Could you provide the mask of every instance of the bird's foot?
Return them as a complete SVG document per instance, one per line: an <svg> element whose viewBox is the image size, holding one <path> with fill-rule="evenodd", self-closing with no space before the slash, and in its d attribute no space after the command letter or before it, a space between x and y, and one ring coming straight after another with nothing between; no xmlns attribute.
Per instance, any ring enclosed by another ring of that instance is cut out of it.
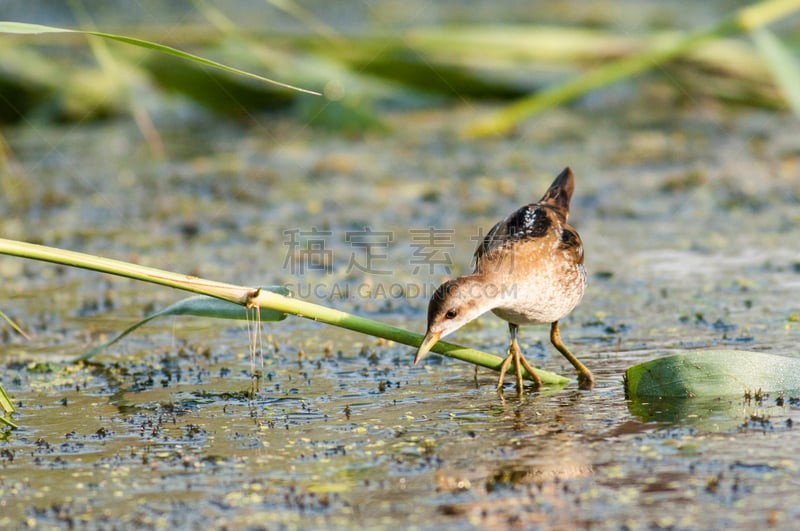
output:
<svg viewBox="0 0 800 531"><path fill-rule="evenodd" d="M504 378L514 356L509 352L509 354L503 362L500 369L500 373L497 386L497 391L502 394L503 382Z"/></svg>
<svg viewBox="0 0 800 531"><path fill-rule="evenodd" d="M523 380L523 370L528 372L533 382L533 386L534 390L539 390L542 385L541 379L536 372L530 365L520 352L518 359L513 352L509 352L509 354L501 366L497 387L497 392L502 395L503 389L504 378L513 360L515 367L516 385L516 389L521 399L524 393Z"/></svg>
<svg viewBox="0 0 800 531"><path fill-rule="evenodd" d="M585 372L578 372L578 379L579 389L584 390L591 390L594 385L594 377L590 371L586 370Z"/></svg>
<svg viewBox="0 0 800 531"><path fill-rule="evenodd" d="M534 386L537 390L541 388L542 384L541 379L536 371L529 363L525 357L521 355L520 357L520 361L525 370L527 371L533 381ZM521 368L518 367L518 370L521 374Z"/></svg>

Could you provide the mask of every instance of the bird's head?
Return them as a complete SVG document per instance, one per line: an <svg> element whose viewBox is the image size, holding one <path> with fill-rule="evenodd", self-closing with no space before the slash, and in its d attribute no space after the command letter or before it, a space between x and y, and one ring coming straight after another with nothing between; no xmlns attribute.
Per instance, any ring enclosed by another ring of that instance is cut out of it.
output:
<svg viewBox="0 0 800 531"><path fill-rule="evenodd" d="M439 340L457 330L463 326L491 309L491 294L487 294L487 287L482 283L470 277L460 277L446 282L437 288L430 300L428 310L426 334L417 352L414 363L419 363Z"/></svg>

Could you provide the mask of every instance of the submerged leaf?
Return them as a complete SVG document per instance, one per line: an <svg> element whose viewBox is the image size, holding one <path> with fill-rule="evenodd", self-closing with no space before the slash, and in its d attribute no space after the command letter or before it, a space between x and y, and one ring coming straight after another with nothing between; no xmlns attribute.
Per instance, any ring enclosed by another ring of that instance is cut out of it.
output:
<svg viewBox="0 0 800 531"><path fill-rule="evenodd" d="M748 393L775 393L800 389L800 359L757 352L733 350L711 350L682 353L663 357L633 366L625 372L625 389L627 398L648 397L671 397L680 398L742 396Z"/></svg>
<svg viewBox="0 0 800 531"><path fill-rule="evenodd" d="M87 360L119 341L127 335L143 325L158 317L173 315L189 315L199 317L208 317L225 319L246 320L255 318L253 313L241 305L215 298L201 295L186 298L160 311L155 313L136 323L111 340L94 348L78 357L75 361ZM260 321L278 321L286 318L286 314L275 310L260 308ZM283 295L289 295L289 290L283 287L273 286L260 289L269 291Z"/></svg>

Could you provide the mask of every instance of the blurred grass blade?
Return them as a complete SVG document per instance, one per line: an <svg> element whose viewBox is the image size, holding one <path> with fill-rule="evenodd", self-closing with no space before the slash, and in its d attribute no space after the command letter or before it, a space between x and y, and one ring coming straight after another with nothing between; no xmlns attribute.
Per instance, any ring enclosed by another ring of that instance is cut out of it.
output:
<svg viewBox="0 0 800 531"><path fill-rule="evenodd" d="M800 117L800 64L792 54L774 34L766 28L758 28L750 33L755 44L765 61L789 105L796 116Z"/></svg>
<svg viewBox="0 0 800 531"><path fill-rule="evenodd" d="M11 413L15 412L15 408L13 404L3 388L0 384L0 409L2 409L3 413L0 417L0 423L5 424L13 429L17 429L18 427L14 422L7 418Z"/></svg>
<svg viewBox="0 0 800 531"><path fill-rule="evenodd" d="M735 17L739 26L746 31L751 31L758 28L763 27L775 21L790 15L800 7L798 0L763 0L744 7L743 7L735 13Z"/></svg>
<svg viewBox="0 0 800 531"><path fill-rule="evenodd" d="M117 80L119 85L119 91L125 97L133 118L143 137L146 141L152 155L159 160L164 160L165 156L164 146L160 135L156 129L145 105L143 105L139 98L133 96L130 80L125 79L128 75L125 64L115 58L110 49L107 41L103 39L88 39L90 47L104 74L110 79ZM81 27L94 31L95 27L92 18L81 0L69 0L69 4L74 15Z"/></svg>
<svg viewBox="0 0 800 531"><path fill-rule="evenodd" d="M16 411L15 407L6 393L0 385L0 408L6 413L12 413Z"/></svg>
<svg viewBox="0 0 800 531"><path fill-rule="evenodd" d="M696 50L709 42L739 31L754 31L800 9L800 0L767 0L745 7L719 22L711 28L690 33L673 42L646 50L636 55L602 65L566 82L545 89L540 92L524 98L491 116L480 120L468 127L467 134L477 136L506 134L520 122L541 111L572 100L591 91L621 80L627 79Z"/></svg>
<svg viewBox="0 0 800 531"><path fill-rule="evenodd" d="M8 323L12 328L16 332L20 335L27 340L30 340L30 337L19 327L20 326L4 313L5 312L0 311L0 317Z"/></svg>
<svg viewBox="0 0 800 531"><path fill-rule="evenodd" d="M343 44L341 37L335 29L326 23L312 12L296 2L292 0L266 0L266 2L281 10L300 21L307 27L311 28L314 32L331 43L338 44Z"/></svg>
<svg viewBox="0 0 800 531"><path fill-rule="evenodd" d="M274 291L258 289L224 283L92 255L13 240L0 238L0 254L4 254L82 268L157 284L193 292L217 298L250 308L257 307L294 315L320 322L416 347L422 343L423 335L323 306L293 298ZM498 371L504 359L494 355L446 342L440 340L431 351ZM566 378L548 371L536 370L543 384L562 385L570 381ZM523 377L531 379L524 371Z"/></svg>
<svg viewBox="0 0 800 531"><path fill-rule="evenodd" d="M710 350L681 353L660 358L636 365L626 370L624 377L626 396L631 399L643 397L680 398L735 396L743 396L747 393L775 393L800 390L800 359L757 352L732 350Z"/></svg>
<svg viewBox="0 0 800 531"><path fill-rule="evenodd" d="M584 74L521 99L488 118L480 120L467 129L467 133L474 136L497 135L506 134L520 122L542 111L570 101L591 91L634 76L690 51L716 38L722 33L715 30L689 36L667 45L659 47L594 68Z"/></svg>
<svg viewBox="0 0 800 531"><path fill-rule="evenodd" d="M235 68L186 52L164 45L153 42L126 36L93 31L68 29L28 23L5 21L0 21L0 33L23 34L66 33L76 33L95 36L117 41L136 46L157 51L225 71L300 92L320 96L318 92L288 84Z"/></svg>
<svg viewBox="0 0 800 531"><path fill-rule="evenodd" d="M271 111L291 108L300 121L347 134L361 134L368 130L382 131L387 128L373 106L378 97L371 85L379 84L338 62L328 58L319 50L312 52L308 43L296 43L288 48L265 46L263 36L254 37L243 30L224 13L204 0L192 0L195 7L223 37L215 45L216 57L222 61L235 61L251 70L287 72L287 81L324 87L324 98L305 98L287 90L250 83L242 79L220 72L213 74L193 64L162 55L151 58L141 64L162 85L185 95L204 106L226 116L247 117L254 111ZM315 36L310 40L327 51L341 46L332 46L329 39L322 41ZM300 5L282 5L278 8L300 9L289 14L302 16ZM380 91L384 96L392 92L388 88Z"/></svg>
<svg viewBox="0 0 800 531"><path fill-rule="evenodd" d="M2 409L2 415L0 415L0 423L4 424L16 430L18 427L15 423L6 417L15 411L15 407L7 394L0 384L0 409ZM27 335L17 324L4 313L0 310L0 316L7 321L14 330L26 339L30 339Z"/></svg>
<svg viewBox="0 0 800 531"><path fill-rule="evenodd" d="M255 318L252 312L241 305L211 297L199 295L184 299L137 322L109 341L92 349L78 357L75 361L87 360L116 343L135 330L156 318L166 316L188 315L198 317L205 317L240 320L246 320ZM277 321L285 319L287 314L266 308L261 308L260 313L260 321ZM289 290L282 287L274 286L261 289L285 295L289 295Z"/></svg>

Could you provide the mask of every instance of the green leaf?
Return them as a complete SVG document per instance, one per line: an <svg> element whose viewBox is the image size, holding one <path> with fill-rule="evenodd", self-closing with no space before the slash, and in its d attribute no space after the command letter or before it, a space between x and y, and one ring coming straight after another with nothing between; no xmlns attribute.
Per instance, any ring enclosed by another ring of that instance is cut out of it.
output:
<svg viewBox="0 0 800 531"><path fill-rule="evenodd" d="M53 373L59 370L59 366L53 362L32 362L28 364L27 369L29 373L36 374L44 374Z"/></svg>
<svg viewBox="0 0 800 531"><path fill-rule="evenodd" d="M13 404L4 389L0 385L0 408L6 413L11 413L15 412L15 408Z"/></svg>
<svg viewBox="0 0 800 531"><path fill-rule="evenodd" d="M3 413L0 417L0 423L5 424L13 429L17 429L18 427L15 423L8 418L5 418L15 411L15 407L7 394L0 384L0 409L2 409Z"/></svg>
<svg viewBox="0 0 800 531"><path fill-rule="evenodd" d="M16 430L18 426L6 417L15 411L15 408L11 400L1 385L0 386L0 409L2 409L2 415L0 415L0 423L4 424ZM0 317L7 321L12 327L16 331L26 339L29 339L23 330L10 318L2 312L0 312Z"/></svg>
<svg viewBox="0 0 800 531"><path fill-rule="evenodd" d="M282 87L314 95L322 95L318 92L301 88L232 67L168 46L132 37L95 31L89 31L61 28L35 24L7 21L0 21L0 33L21 34L68 33L76 33L94 36L117 41L136 46L157 51L201 64Z"/></svg>
<svg viewBox="0 0 800 531"><path fill-rule="evenodd" d="M245 320L254 319L253 311L248 310L241 305L215 298L204 296L192 296L176 303L137 322L109 341L92 349L78 357L75 361L87 360L116 343L141 326L159 317L181 315L189 315L199 317L208 317L224 319ZM260 313L260 321L278 321L287 318L285 313L265 308L261 308ZM286 288L274 286L260 289L288 296L289 292Z"/></svg>
<svg viewBox="0 0 800 531"><path fill-rule="evenodd" d="M481 119L468 127L468 134L480 136L506 134L524 120L542 111L571 101L588 93L624 79L630 79L653 68L691 53L720 38L742 31L749 31L754 34L764 26L794 13L800 8L800 0L765 0L739 9L709 28L688 33L665 45L655 46L628 57L602 64L580 75L521 99L492 115Z"/></svg>
<svg viewBox="0 0 800 531"><path fill-rule="evenodd" d="M4 313L5 312L0 311L0 319L5 320L12 328L16 332L28 341L31 338L19 327L20 326Z"/></svg>
<svg viewBox="0 0 800 531"><path fill-rule="evenodd" d="M753 31L751 35L755 44L765 61L782 93L795 115L800 116L800 64L792 54L772 32L765 28L760 28Z"/></svg>
<svg viewBox="0 0 800 531"><path fill-rule="evenodd" d="M631 399L644 397L705 398L743 396L749 393L777 393L800 390L800 359L757 352L732 350L710 350L675 354L636 365L625 371L625 386L626 396Z"/></svg>

